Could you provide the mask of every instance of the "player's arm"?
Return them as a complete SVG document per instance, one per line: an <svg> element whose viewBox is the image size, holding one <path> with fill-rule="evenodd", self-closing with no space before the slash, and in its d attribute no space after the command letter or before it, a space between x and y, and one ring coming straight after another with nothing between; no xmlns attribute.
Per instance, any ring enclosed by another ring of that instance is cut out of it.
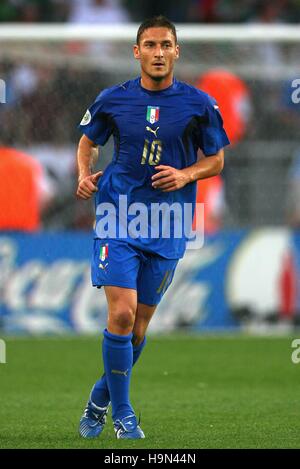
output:
<svg viewBox="0 0 300 469"><path fill-rule="evenodd" d="M154 168L159 172L152 176L152 186L165 192L171 192L180 189L186 185L186 184L194 182L200 179L205 179L220 174L224 166L224 151L222 147L217 153L206 158L201 159L192 165L186 168L180 170L166 165L159 165Z"/></svg>
<svg viewBox="0 0 300 469"><path fill-rule="evenodd" d="M77 154L78 172L78 181L77 196L83 199L88 199L92 197L93 193L97 191L97 183L100 177L103 173L100 171L94 174L92 174L94 162L98 153L98 148L96 144L85 135L83 135L79 142Z"/></svg>

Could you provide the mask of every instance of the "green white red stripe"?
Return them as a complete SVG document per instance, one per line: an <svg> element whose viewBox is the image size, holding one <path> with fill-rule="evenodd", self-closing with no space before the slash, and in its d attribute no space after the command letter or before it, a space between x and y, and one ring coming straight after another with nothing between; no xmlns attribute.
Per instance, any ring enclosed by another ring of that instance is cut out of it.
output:
<svg viewBox="0 0 300 469"><path fill-rule="evenodd" d="M105 245L100 247L100 255L99 257L101 261L105 261L105 260L108 256L108 244Z"/></svg>
<svg viewBox="0 0 300 469"><path fill-rule="evenodd" d="M159 119L159 110L160 108L156 106L148 106L147 109L147 121L152 124L158 121Z"/></svg>

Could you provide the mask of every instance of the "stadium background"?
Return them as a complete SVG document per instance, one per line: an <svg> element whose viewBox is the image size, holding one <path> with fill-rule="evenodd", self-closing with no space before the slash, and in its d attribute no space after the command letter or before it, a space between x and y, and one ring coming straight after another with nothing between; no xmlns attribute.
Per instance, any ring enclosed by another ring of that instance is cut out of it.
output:
<svg viewBox="0 0 300 469"><path fill-rule="evenodd" d="M84 384L67 371L78 364L80 371L92 359L88 349L100 354L99 340L106 318L104 293L90 287L89 264L92 242L93 204L76 199L76 145L80 137L76 126L99 90L138 75L138 65L130 56L138 21L161 12L177 23L181 54L176 70L178 78L205 89L217 98L233 145L227 149L225 171L208 186L199 187L199 199L207 206L205 243L200 251L189 250L182 261L150 327L151 340L145 359L148 364L148 375L138 368L145 390L154 375L158 373L157 386L172 394L172 382L188 400L189 380L174 368L174 353L187 371L197 368L201 377L193 396L195 401L204 398L215 405L220 420L211 423L211 413L202 411L200 429L195 421L190 428L195 440L179 439L174 421L174 435L164 441L158 431L153 447L288 447L299 447L295 394L299 391L298 368L291 360L291 340L299 336L300 308L300 184L300 148L299 137L300 107L295 80L299 79L299 40L300 3L295 0L259 1L209 0L171 1L63 0L32 1L13 0L2 2L0 8L0 76L1 82L0 129L0 336L7 344L6 364L0 364L1 389L6 403L1 409L2 423L8 414L14 418L21 408L24 413L16 433L12 422L2 435L0 447L76 447L85 444L61 433L58 438L51 426L51 439L42 438L42 423L35 417L35 430L25 439L26 414L33 403L26 399L45 382L35 405L43 406L46 389L49 404L57 405L47 381L57 373L56 397L64 399L73 391L65 386L64 378L68 375L76 390L73 402L74 426L89 387L98 373L96 360L86 368ZM102 151L96 168L103 169L111 157L112 141ZM224 423L238 401L235 419L229 422L230 431L224 434ZM157 365L162 359L164 371L150 367L151 352ZM23 401L15 390L18 386L25 389ZM277 416L277 420L262 412L263 407ZM64 369L57 364L63 357L67 361ZM192 420L195 411L191 408L186 415ZM106 439L106 447L114 447L113 440ZM245 400L253 411L245 411ZM251 422L243 428L245 417ZM16 405L12 395L22 404ZM224 404L222 390L228 401ZM256 438L250 436L255 428Z"/></svg>

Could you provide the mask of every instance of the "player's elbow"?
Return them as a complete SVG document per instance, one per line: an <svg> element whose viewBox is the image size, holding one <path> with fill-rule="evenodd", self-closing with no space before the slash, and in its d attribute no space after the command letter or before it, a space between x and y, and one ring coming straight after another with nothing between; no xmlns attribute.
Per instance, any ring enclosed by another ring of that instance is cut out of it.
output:
<svg viewBox="0 0 300 469"><path fill-rule="evenodd" d="M222 150L221 149L215 157L215 167L216 175L220 174L222 171L224 167L224 151Z"/></svg>

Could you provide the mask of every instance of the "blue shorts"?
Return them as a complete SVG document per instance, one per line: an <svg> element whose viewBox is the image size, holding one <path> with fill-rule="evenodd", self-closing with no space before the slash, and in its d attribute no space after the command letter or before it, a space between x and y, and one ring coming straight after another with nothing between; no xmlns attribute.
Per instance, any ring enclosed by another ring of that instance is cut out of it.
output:
<svg viewBox="0 0 300 469"><path fill-rule="evenodd" d="M178 259L167 259L155 254L149 253L136 248L124 241L116 239L95 239L92 266L92 284L97 287L106 286L116 286L133 289L137 290L137 296L138 302L148 305L157 305L171 283L178 263Z"/></svg>

